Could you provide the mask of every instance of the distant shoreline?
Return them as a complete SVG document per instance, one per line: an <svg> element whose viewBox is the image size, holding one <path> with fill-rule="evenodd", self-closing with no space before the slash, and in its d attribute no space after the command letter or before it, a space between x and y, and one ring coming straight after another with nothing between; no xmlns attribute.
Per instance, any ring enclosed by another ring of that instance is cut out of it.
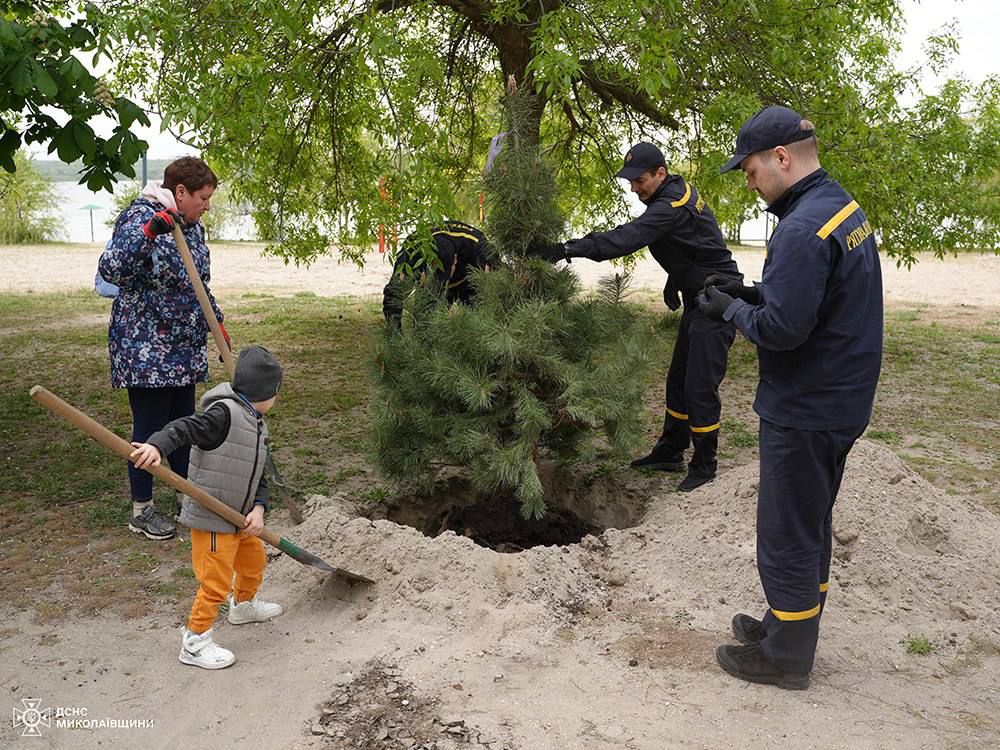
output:
<svg viewBox="0 0 1000 750"><path fill-rule="evenodd" d="M79 182L81 171L84 167L82 161L78 161L68 164L55 159L33 159L30 164L42 177L52 182ZM174 159L149 159L147 163L147 179L161 179L165 169ZM141 160L134 165L136 171L137 179L141 179ZM121 174L115 176L121 181L126 181L134 179Z"/></svg>

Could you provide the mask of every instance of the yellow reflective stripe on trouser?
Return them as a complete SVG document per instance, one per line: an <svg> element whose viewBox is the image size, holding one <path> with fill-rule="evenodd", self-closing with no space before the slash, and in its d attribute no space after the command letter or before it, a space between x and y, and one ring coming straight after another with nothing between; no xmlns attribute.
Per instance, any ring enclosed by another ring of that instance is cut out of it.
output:
<svg viewBox="0 0 1000 750"><path fill-rule="evenodd" d="M824 582L819 584L819 591L822 593L828 592L829 586L828 582Z"/></svg>
<svg viewBox="0 0 1000 750"><path fill-rule="evenodd" d="M808 619L818 615L820 612L820 606L818 603L816 606L808 610L793 612L776 610L772 606L771 610L777 619L784 621L795 621Z"/></svg>
<svg viewBox="0 0 1000 750"><path fill-rule="evenodd" d="M688 415L684 414L674 411L667 407L666 410L669 415L677 419L686 421L688 419Z"/></svg>
<svg viewBox="0 0 1000 750"><path fill-rule="evenodd" d="M692 432L699 433L706 433L718 430L720 427L720 423L716 423L710 426L702 427L696 427L692 425L688 427Z"/></svg>
<svg viewBox="0 0 1000 750"><path fill-rule="evenodd" d="M686 186L686 190L683 196L679 200L671 202L671 207L679 207L685 204L689 199L691 195L691 189L689 184L685 183Z"/></svg>
<svg viewBox="0 0 1000 750"><path fill-rule="evenodd" d="M432 233L433 236L441 235L441 234L449 236L466 238L478 243L480 239L473 235L466 233L441 230Z"/></svg>
<svg viewBox="0 0 1000 750"><path fill-rule="evenodd" d="M856 210L859 208L859 204L853 200L839 211L816 232L821 239L825 239Z"/></svg>

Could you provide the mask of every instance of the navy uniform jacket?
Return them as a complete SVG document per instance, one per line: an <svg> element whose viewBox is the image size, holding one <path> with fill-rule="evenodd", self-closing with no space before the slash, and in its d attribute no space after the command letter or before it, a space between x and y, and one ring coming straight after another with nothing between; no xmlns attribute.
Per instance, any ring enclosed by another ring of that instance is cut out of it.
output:
<svg viewBox="0 0 1000 750"><path fill-rule="evenodd" d="M568 241L565 246L570 256L600 261L626 256L648 246L652 255L667 272L672 285L684 294L686 307L692 307L694 295L703 288L705 277L719 273L741 281L742 277L725 242L714 215L697 190L678 175L669 175L646 203L647 208L643 214L632 221L605 232L592 232L581 238Z"/></svg>
<svg viewBox="0 0 1000 750"><path fill-rule="evenodd" d="M840 185L820 168L789 188L768 210L780 219L769 242L759 290L763 301L757 307L737 299L724 313L758 349L760 377L754 408L762 418L785 427L812 430L863 428L870 418L881 363L883 328L882 276L876 241L864 212Z"/></svg>
<svg viewBox="0 0 1000 750"><path fill-rule="evenodd" d="M433 278L445 292L448 304L458 301L466 303L470 301L472 290L468 281L468 273L471 268L483 269L488 264L496 264L492 250L481 231L470 225L457 221L448 221L431 232L436 254L442 265L430 271ZM416 277L428 272L427 264L418 250L419 238L414 234L406 238L395 260L392 276L384 289L383 300L383 311L386 318L397 317L401 314L402 302L398 297L401 286L400 282L407 276ZM404 274L403 264L409 265L412 270L411 274Z"/></svg>

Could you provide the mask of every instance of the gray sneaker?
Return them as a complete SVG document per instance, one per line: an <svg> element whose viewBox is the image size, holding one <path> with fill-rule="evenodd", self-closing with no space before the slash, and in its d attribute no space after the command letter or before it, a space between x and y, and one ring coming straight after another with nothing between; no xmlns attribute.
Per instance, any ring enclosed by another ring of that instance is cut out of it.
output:
<svg viewBox="0 0 1000 750"><path fill-rule="evenodd" d="M132 518L129 525L129 529L134 532L144 534L147 538L155 540L168 540L176 535L176 526L161 515L155 508L151 501L143 510L141 514Z"/></svg>

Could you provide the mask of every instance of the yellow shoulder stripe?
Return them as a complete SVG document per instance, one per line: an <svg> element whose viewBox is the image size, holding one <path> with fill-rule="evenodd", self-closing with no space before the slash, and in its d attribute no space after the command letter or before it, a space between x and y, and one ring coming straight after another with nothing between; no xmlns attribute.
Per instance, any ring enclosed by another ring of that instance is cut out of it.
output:
<svg viewBox="0 0 1000 750"><path fill-rule="evenodd" d="M859 204L853 200L839 211L816 232L821 239L825 239L850 216L853 212L859 208Z"/></svg>
<svg viewBox="0 0 1000 750"><path fill-rule="evenodd" d="M466 233L441 230L431 233L435 236L443 234L449 236L466 238L478 243L480 239L475 236L467 233Z"/></svg>
<svg viewBox="0 0 1000 750"><path fill-rule="evenodd" d="M685 204L689 199L691 195L691 190L690 185L685 182L686 190L683 196L679 200L671 202L671 206L676 208L681 206Z"/></svg>

